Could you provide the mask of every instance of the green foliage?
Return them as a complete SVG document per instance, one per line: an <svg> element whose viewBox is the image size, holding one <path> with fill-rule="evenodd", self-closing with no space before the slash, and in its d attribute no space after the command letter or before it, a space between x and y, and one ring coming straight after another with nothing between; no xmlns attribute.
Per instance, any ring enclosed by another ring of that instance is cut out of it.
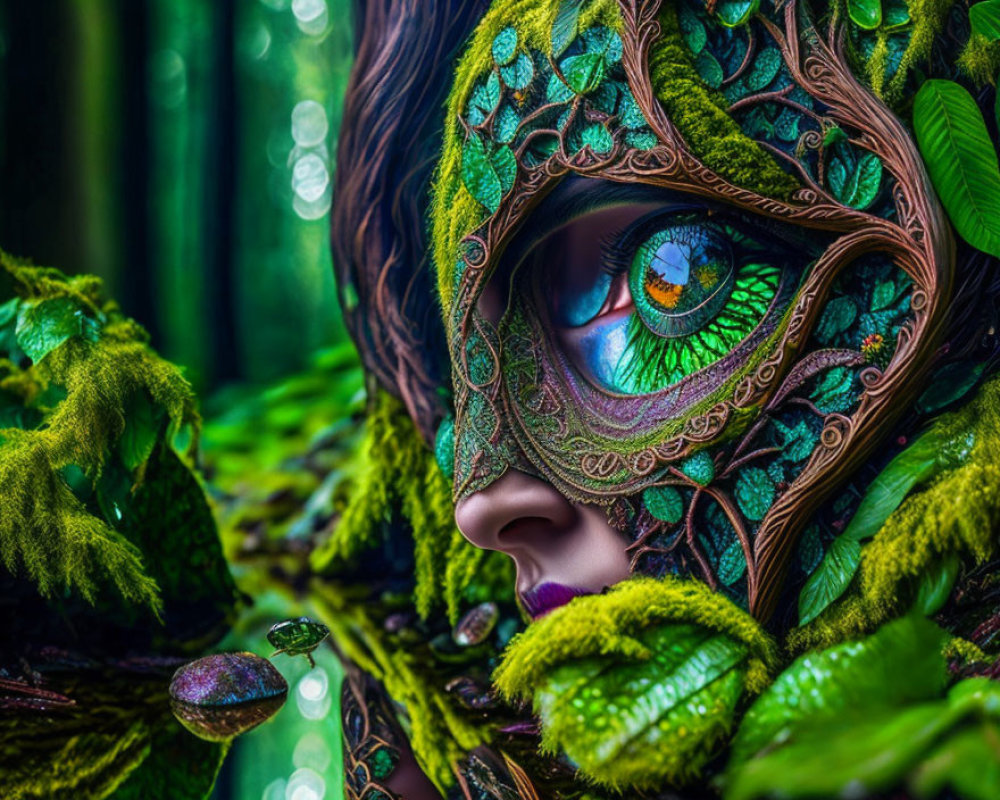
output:
<svg viewBox="0 0 1000 800"><path fill-rule="evenodd" d="M175 367L157 357L147 345L145 332L110 304L100 302L100 282L90 277L73 278L0 255L0 265L16 287L18 312L14 338L25 358L20 364L0 361L0 404L20 406L33 412L35 423L0 430L0 548L7 570L23 569L47 598L66 588L93 602L104 583L111 582L128 602L160 612L161 602L155 581L149 576L135 543L113 526L116 520L99 515L73 492L66 478L72 472L78 476L78 488L97 485L110 461L120 450L140 483L145 459L153 449L149 441L161 433L161 418L170 437L184 425L197 429L198 420L190 387ZM6 419L27 421L32 415L6 415ZM151 407L148 414L134 413L143 403Z"/></svg>
<svg viewBox="0 0 1000 800"><path fill-rule="evenodd" d="M703 450L693 455L681 462L680 467L680 471L697 483L703 485L708 485L714 478L714 465L711 456L708 452Z"/></svg>
<svg viewBox="0 0 1000 800"><path fill-rule="evenodd" d="M991 42L1000 39L1000 0L987 0L983 2L978 2L969 9L969 17L973 33L982 36Z"/></svg>
<svg viewBox="0 0 1000 800"><path fill-rule="evenodd" d="M497 211L503 196L512 188L517 169L517 163L510 147L503 145L494 149L479 134L471 133L463 146L462 167L462 180L471 195L492 213Z"/></svg>
<svg viewBox="0 0 1000 800"><path fill-rule="evenodd" d="M740 509L747 519L758 522L763 519L774 500L776 492L775 484L764 470L756 467L751 467L741 471L737 479L735 491L735 496Z"/></svg>
<svg viewBox="0 0 1000 800"><path fill-rule="evenodd" d="M518 42L518 38L516 29L508 26L499 32L494 39L492 45L492 53L494 60L498 66L503 66L508 64L513 60L516 53Z"/></svg>
<svg viewBox="0 0 1000 800"><path fill-rule="evenodd" d="M701 582L633 577L602 595L580 597L537 621L511 641L493 678L498 691L507 699L531 699L543 722L543 744L550 752L562 748L588 778L611 787L627 785L652 786L687 780L698 772L732 724L735 708L744 691L760 692L776 660L772 642L752 618Z"/></svg>
<svg viewBox="0 0 1000 800"><path fill-rule="evenodd" d="M814 619L847 589L861 561L861 543L875 535L914 487L944 470L956 467L963 463L971 454L972 438L968 432L961 432L955 439L951 430L939 427L929 430L891 460L869 487L847 527L830 546L819 568L810 576L799 597L800 624L805 625Z"/></svg>
<svg viewBox="0 0 1000 800"><path fill-rule="evenodd" d="M847 0L847 7L850 20L861 28L867 30L874 30L882 24L882 5L881 0Z"/></svg>
<svg viewBox="0 0 1000 800"><path fill-rule="evenodd" d="M667 783L676 785L696 776L733 725L735 708L743 693L745 646L724 635L689 625L669 625L641 632L636 638L651 654L650 658L623 665L614 658L589 658L558 667L535 696L535 706L542 724L543 748L554 753L562 748L585 777L607 787L656 789Z"/></svg>
<svg viewBox="0 0 1000 800"><path fill-rule="evenodd" d="M758 797L868 796L901 789L905 783L920 797L935 797L945 787L967 786L970 766L952 759L956 750L980 754L993 748L994 756L976 762L979 771L995 761L995 738L1000 729L1000 686L983 678L964 681L953 687L946 698L941 697L948 678L944 650L949 635L917 614L889 623L872 637L800 657L784 671L750 708L735 738L725 778L725 800L747 800ZM992 797L1000 771L987 769L983 781L969 797Z"/></svg>
<svg viewBox="0 0 1000 800"><path fill-rule="evenodd" d="M922 413L933 413L955 402L965 396L978 382L985 368L985 364L968 361L961 361L946 365L932 375L929 386L918 399L915 407Z"/></svg>
<svg viewBox="0 0 1000 800"><path fill-rule="evenodd" d="M561 55L577 35L581 0L561 0L552 26L551 37L551 49L553 58Z"/></svg>
<svg viewBox="0 0 1000 800"><path fill-rule="evenodd" d="M683 500L677 489L671 486L649 488L643 492L643 504L650 514L657 519L673 524L680 520L684 509Z"/></svg>
<svg viewBox="0 0 1000 800"><path fill-rule="evenodd" d="M920 88L914 102L914 128L920 150L935 188L956 230L971 246L1000 258L1000 167L997 156L978 106L969 93L955 82L941 80L927 80Z"/></svg>
<svg viewBox="0 0 1000 800"><path fill-rule="evenodd" d="M832 154L827 173L827 180L832 193L836 199L845 205L862 210L869 207L877 197L880 188L883 168L879 158L869 151L861 151L860 156L855 148L845 141L837 141L831 149Z"/></svg>

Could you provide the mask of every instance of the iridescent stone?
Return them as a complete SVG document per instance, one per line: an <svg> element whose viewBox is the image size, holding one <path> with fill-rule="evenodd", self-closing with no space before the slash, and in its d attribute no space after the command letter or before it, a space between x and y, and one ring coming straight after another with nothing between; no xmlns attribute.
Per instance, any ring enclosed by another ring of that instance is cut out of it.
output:
<svg viewBox="0 0 1000 800"><path fill-rule="evenodd" d="M286 681L270 662L252 653L243 652L211 655L183 665L175 672L169 688L172 712L184 727L200 738L212 741L227 740L255 727L273 716L285 702L288 690Z"/></svg>
<svg viewBox="0 0 1000 800"><path fill-rule="evenodd" d="M482 643L492 631L499 616L499 610L495 603L488 601L477 606L464 615L453 630L453 639L460 646L466 647Z"/></svg>
<svg viewBox="0 0 1000 800"><path fill-rule="evenodd" d="M330 633L328 626L307 617L282 621L272 626L267 635L268 641L277 649L273 656L284 652L290 655L305 654L311 665L316 666L311 653Z"/></svg>

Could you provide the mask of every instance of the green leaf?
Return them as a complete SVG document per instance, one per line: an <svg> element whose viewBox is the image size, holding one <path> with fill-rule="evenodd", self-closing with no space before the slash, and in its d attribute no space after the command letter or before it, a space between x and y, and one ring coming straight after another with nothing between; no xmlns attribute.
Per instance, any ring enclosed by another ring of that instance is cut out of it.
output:
<svg viewBox="0 0 1000 800"><path fill-rule="evenodd" d="M783 63L780 52L775 47L768 47L757 53L750 71L745 79L749 91L756 92L765 89L776 77Z"/></svg>
<svg viewBox="0 0 1000 800"><path fill-rule="evenodd" d="M874 154L866 151L859 156L855 155L853 147L848 142L840 142L833 147L833 156L828 172L828 182L834 196L843 204L853 208L862 209L867 208L877 196L882 176L882 164Z"/></svg>
<svg viewBox="0 0 1000 800"><path fill-rule="evenodd" d="M720 555L717 572L717 577L722 584L729 586L737 582L746 571L747 566L744 552L741 543L738 539L734 539Z"/></svg>
<svg viewBox="0 0 1000 800"><path fill-rule="evenodd" d="M940 797L959 797L965 800L996 800L1000 795L1000 758L997 751L997 744L1000 740L1000 726L994 721L984 721L974 727L959 731L942 742L924 759L911 778L909 784L916 796L921 798Z"/></svg>
<svg viewBox="0 0 1000 800"><path fill-rule="evenodd" d="M810 576L800 593L798 601L799 625L806 625L814 619L843 593L850 583L860 563L861 547L857 541L840 536L832 542L819 565Z"/></svg>
<svg viewBox="0 0 1000 800"><path fill-rule="evenodd" d="M892 305L898 295L898 291L895 283L891 280L886 280L878 283L873 291L871 305L871 310L876 311L885 309Z"/></svg>
<svg viewBox="0 0 1000 800"><path fill-rule="evenodd" d="M29 358L36 363L52 351L74 336L78 336L88 341L95 342L99 337L99 326L97 322L87 317L76 301L68 297L57 297L51 299L32 302L23 302L19 310L16 331L17 343Z"/></svg>
<svg viewBox="0 0 1000 800"><path fill-rule="evenodd" d="M907 0L887 0L883 9L883 30L889 30L900 27L909 23L911 19Z"/></svg>
<svg viewBox="0 0 1000 800"><path fill-rule="evenodd" d="M546 98L549 103L564 103L571 99L574 95L573 90L562 81L557 74L552 74L549 79L546 90Z"/></svg>
<svg viewBox="0 0 1000 800"><path fill-rule="evenodd" d="M493 133L496 140L502 143L509 143L513 140L518 126L520 122L520 118L516 111L509 105L504 105L500 110L494 119L494 124Z"/></svg>
<svg viewBox="0 0 1000 800"><path fill-rule="evenodd" d="M775 498L775 485L764 470L756 467L751 467L742 471L737 478L735 492L737 503L745 516L752 521L760 521L765 517Z"/></svg>
<svg viewBox="0 0 1000 800"><path fill-rule="evenodd" d="M881 0L848 0L848 13L851 20L862 29L871 30L878 28L882 21L882 9Z"/></svg>
<svg viewBox="0 0 1000 800"><path fill-rule="evenodd" d="M509 64L514 58L518 43L518 34L514 27L508 26L501 30L494 38L492 44L492 54L495 61L498 66L503 66Z"/></svg>
<svg viewBox="0 0 1000 800"><path fill-rule="evenodd" d="M589 53L600 53L604 58L607 66L613 65L620 61L623 51L622 41L618 33L608 27L596 26L587 29L582 35L585 51Z"/></svg>
<svg viewBox="0 0 1000 800"><path fill-rule="evenodd" d="M474 133L468 137L462 152L462 178L464 184L472 196L492 213L497 210L504 194L512 187L516 172L516 160L510 148L506 144L491 153L484 141Z"/></svg>
<svg viewBox="0 0 1000 800"><path fill-rule="evenodd" d="M846 331L854 322L857 316L857 305L851 297L837 297L826 304L816 328L815 335L822 344L827 344L836 336Z"/></svg>
<svg viewBox="0 0 1000 800"><path fill-rule="evenodd" d="M934 562L929 572L923 576L914 605L915 609L925 616L929 616L936 613L942 608L949 598L960 568L960 561L956 554L952 553Z"/></svg>
<svg viewBox="0 0 1000 800"><path fill-rule="evenodd" d="M870 714L881 709L893 708L939 696L947 681L947 667L942 649L950 635L920 615L909 615L883 626L873 635L859 642L843 643L817 653L806 653L788 666L751 706L734 740L730 769L782 741L793 740L799 731L809 728L824 729L826 725L846 713Z"/></svg>
<svg viewBox="0 0 1000 800"><path fill-rule="evenodd" d="M652 487L644 491L642 497L643 503L648 512L655 518L673 524L677 523L683 515L683 500L679 491L674 486L663 486L661 487Z"/></svg>
<svg viewBox="0 0 1000 800"><path fill-rule="evenodd" d="M618 115L620 123L625 127L633 130L646 127L646 119L641 109L630 90L627 86L623 86L620 92L620 97L618 109Z"/></svg>
<svg viewBox="0 0 1000 800"><path fill-rule="evenodd" d="M656 146L660 142L653 132L648 130L642 130L630 131L626 133L625 142L628 146L640 150L648 150Z"/></svg>
<svg viewBox="0 0 1000 800"><path fill-rule="evenodd" d="M971 246L1000 258L1000 167L996 153L976 102L967 91L956 83L945 80L926 80L918 91L914 103L914 126L918 145L935 188L956 230Z"/></svg>
<svg viewBox="0 0 1000 800"><path fill-rule="evenodd" d="M939 410L965 396L978 382L985 368L985 364L968 361L961 361L944 366L931 377L929 386L917 400L916 409L922 413L931 413Z"/></svg>
<svg viewBox="0 0 1000 800"><path fill-rule="evenodd" d="M17 361L21 352L16 340L16 325L19 307L21 302L20 298L15 297L0 306L0 356L8 358L13 361Z"/></svg>
<svg viewBox="0 0 1000 800"><path fill-rule="evenodd" d="M561 0L556 13L551 35L552 57L557 58L562 54L577 35L581 0Z"/></svg>
<svg viewBox="0 0 1000 800"><path fill-rule="evenodd" d="M654 653L648 661L589 658L555 669L545 687L535 694L535 707L542 721L543 744L561 748L587 778L606 785L650 785L694 772L710 758L715 743L726 733L743 690L743 667L747 654L745 647L727 636L686 625L667 625L641 633L640 640ZM607 713L612 704L618 711Z"/></svg>
<svg viewBox="0 0 1000 800"><path fill-rule="evenodd" d="M715 13L721 23L727 27L736 27L747 23L752 15L758 10L760 0L721 0L717 3Z"/></svg>
<svg viewBox="0 0 1000 800"><path fill-rule="evenodd" d="M506 85L513 90L524 90L529 86L534 76L534 65L531 57L526 53L520 53L511 65L507 66L501 67L500 72L501 77Z"/></svg>
<svg viewBox="0 0 1000 800"><path fill-rule="evenodd" d="M565 58L561 66L562 72L569 87L577 94L584 94L596 88L604 79L606 68L606 62L602 53L586 53L581 55Z"/></svg>
<svg viewBox="0 0 1000 800"><path fill-rule="evenodd" d="M973 33L984 37L992 42L1000 39L1000 0L988 0L984 2L978 2L969 9L969 17Z"/></svg>
<svg viewBox="0 0 1000 800"><path fill-rule="evenodd" d="M126 407L125 426L118 444L122 461L129 470L134 470L147 461L153 450L161 429L164 416L163 412L152 404L145 392L135 393Z"/></svg>
<svg viewBox="0 0 1000 800"><path fill-rule="evenodd" d="M695 67L699 75L710 88L717 89L721 86L724 76L722 68L714 56L706 50L703 50L697 57L695 61Z"/></svg>

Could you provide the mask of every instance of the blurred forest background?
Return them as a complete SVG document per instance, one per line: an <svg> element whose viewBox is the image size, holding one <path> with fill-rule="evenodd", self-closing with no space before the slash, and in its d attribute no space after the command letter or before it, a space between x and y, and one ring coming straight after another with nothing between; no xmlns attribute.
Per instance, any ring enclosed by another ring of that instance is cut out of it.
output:
<svg viewBox="0 0 1000 800"><path fill-rule="evenodd" d="M332 169L353 44L348 0L0 0L0 249L67 272L98 274L126 312L148 328L157 351L183 367L204 403L203 464L227 543L251 529L295 533L296 514L321 482L316 470L304 468L302 456L361 411L361 373L339 317L328 240ZM342 671L332 652L323 651L314 670L283 655L273 661L290 683L289 703L274 720L237 740L221 771L214 797L295 800L340 799L339 684ZM263 635L274 621L310 610L256 580L254 570L235 559L232 570L255 602L219 649L272 652Z"/></svg>
<svg viewBox="0 0 1000 800"><path fill-rule="evenodd" d="M1 0L0 21L0 248L71 273L88 272L103 276L110 294L151 332L156 349L182 366L201 395L230 380L266 381L304 367L315 350L343 340L327 244L332 166L351 56L349 0Z"/></svg>

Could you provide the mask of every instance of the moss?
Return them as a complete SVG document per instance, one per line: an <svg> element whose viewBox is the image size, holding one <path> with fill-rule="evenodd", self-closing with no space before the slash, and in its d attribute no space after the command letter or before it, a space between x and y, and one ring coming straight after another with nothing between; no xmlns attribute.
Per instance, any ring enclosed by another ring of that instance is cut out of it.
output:
<svg viewBox="0 0 1000 800"><path fill-rule="evenodd" d="M439 688L440 682L429 678L428 669L436 669L433 661L425 661L423 650L411 647L392 649L386 646L384 631L367 615L364 603L343 593L328 582L314 581L310 596L316 604L321 619L330 627L332 638L345 656L362 670L382 682L390 696L404 707L411 727L409 740L419 765L443 794L454 781L451 765L488 739L486 727L469 722L454 706L448 696Z"/></svg>
<svg viewBox="0 0 1000 800"><path fill-rule="evenodd" d="M968 457L957 467L944 471L924 489L909 496L863 549L860 568L849 595L825 611L816 621L789 636L789 646L796 650L839 642L873 629L902 610L912 600L918 580L941 559L953 554L977 564L985 563L999 552L995 531L1000 527L1000 375L989 380L965 407L937 418L928 434L947 442L973 438Z"/></svg>
<svg viewBox="0 0 1000 800"><path fill-rule="evenodd" d="M502 695L509 700L530 698L536 689L543 685L551 671L569 661L595 656L616 656L625 659L647 660L651 654L635 637L640 631L665 624L694 624L728 636L746 646L750 654L746 676L746 690L756 693L766 687L777 660L774 643L755 620L724 597L701 582L667 578L659 580L637 577L621 583L605 594L578 598L533 624L510 643L494 676L494 683Z"/></svg>
<svg viewBox="0 0 1000 800"><path fill-rule="evenodd" d="M771 156L746 135L727 111L728 105L721 93L710 89L698 75L690 53L682 38L675 8L667 3L659 18L663 34L651 48L649 59L650 78L657 96L693 154L712 170L733 184L766 196L787 199L799 187L794 178L782 170Z"/></svg>
<svg viewBox="0 0 1000 800"><path fill-rule="evenodd" d="M991 660L990 658L982 649L972 642L960 637L955 637L950 639L945 648L943 653L946 658L950 660L959 662L963 667L974 663L987 662Z"/></svg>
<svg viewBox="0 0 1000 800"><path fill-rule="evenodd" d="M956 62L963 74L970 78L977 87L997 84L997 77L1000 72L1000 41L991 41L979 34L973 33Z"/></svg>
<svg viewBox="0 0 1000 800"><path fill-rule="evenodd" d="M398 518L405 520L412 529L416 575L415 602L419 614L425 619L439 602L445 602L452 617L457 618L460 596L481 562L482 554L462 537L455 526L451 487L437 466L434 454L427 446L402 403L386 393L378 392L366 422L366 430L355 467L355 478L348 492L350 500L327 543L312 554L312 565L318 572L328 572L359 556L364 550L379 545L384 530Z"/></svg>
<svg viewBox="0 0 1000 800"><path fill-rule="evenodd" d="M61 471L73 467L96 482L112 449L118 446L126 429L127 413L137 399L146 398L169 419L168 435L186 424L197 430L199 420L191 388L176 367L161 359L147 345L147 335L140 326L123 316L114 304L100 301L100 281L90 276L69 278L52 269L35 267L0 254L0 264L22 301L70 297L84 313L101 322L93 341L74 335L23 371L8 363L0 372L0 387L41 415L41 424L31 429L5 428L0 433L0 555L10 572L22 567L46 597L66 586L92 602L107 578L127 600L159 612L160 602L155 582L146 574L137 548L84 505L65 482ZM52 407L41 406L41 397L49 398Z"/></svg>

